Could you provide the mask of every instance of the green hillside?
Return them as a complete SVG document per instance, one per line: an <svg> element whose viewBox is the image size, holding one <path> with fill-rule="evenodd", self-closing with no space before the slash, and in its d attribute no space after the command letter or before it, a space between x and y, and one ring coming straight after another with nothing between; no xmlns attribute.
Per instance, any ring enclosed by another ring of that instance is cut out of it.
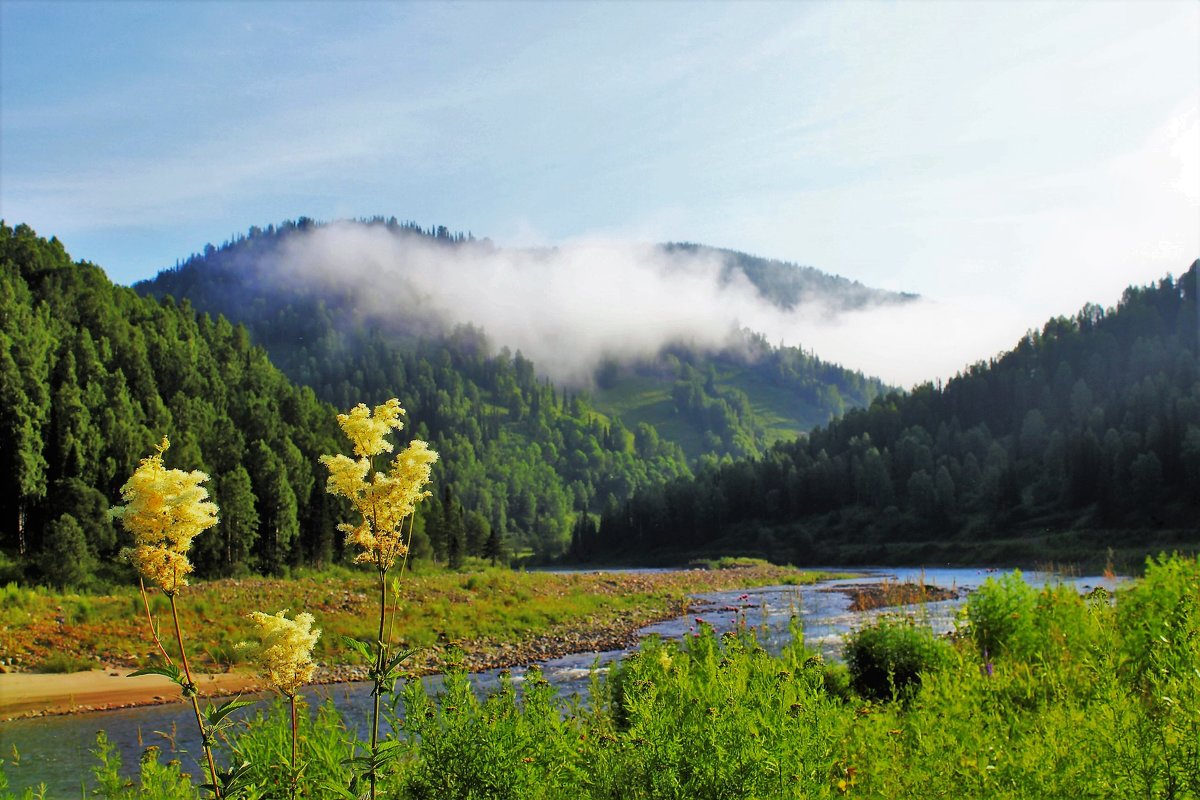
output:
<svg viewBox="0 0 1200 800"><path fill-rule="evenodd" d="M166 435L171 441L166 465L209 473L208 490L222 508L221 523L197 545L193 559L200 575L234 575L251 571L280 572L295 564L327 562L338 557L340 544L333 528L339 508L327 500L316 458L339 447L333 408L318 401L311 390L293 385L250 340L247 332L223 319L199 315L185 303L155 302L112 284L96 265L72 261L59 241L42 239L24 224L13 228L0 221L0 478L8 489L0 497L0 580L42 581L63 586L89 587L129 579L129 568L116 555L127 542L106 514L135 467Z"/></svg>
<svg viewBox="0 0 1200 800"><path fill-rule="evenodd" d="M759 458L702 466L694 477L646 489L603 517L598 531L575 539L575 556L608 560L635 553L642 561L652 552L669 561L687 556L725 554L761 555L797 563L1104 561L1110 552L1133 563L1160 549L1200 550L1200 313L1197 309L1197 262L1177 280L1169 277L1149 287L1127 289L1116 308L1085 307L1075 317L1054 319L1022 338L1013 350L989 362L976 364L944 385L925 384L906 394L888 393L795 441L780 441Z"/></svg>
<svg viewBox="0 0 1200 800"><path fill-rule="evenodd" d="M887 390L883 385L790 348L772 350L759 342L762 351L752 360L742 354L721 353L700 357L668 358L669 365L626 367L614 378L591 392L597 410L617 417L632 429L644 423L655 428L660 436L679 445L691 461L703 455L757 455L777 442L794 439L829 421L848 407L862 406ZM701 411L681 405L676 399L677 385L692 382L710 404L723 400L735 412L727 415L706 415ZM791 358L803 361L802 374L781 372L780 361ZM822 371L828 383L821 382Z"/></svg>
<svg viewBox="0 0 1200 800"><path fill-rule="evenodd" d="M267 340L297 340L306 346L278 351L337 404L327 404L285 376L247 329L172 298L157 300L112 284L97 265L72 261L60 242L39 237L28 226L0 227L0 477L11 490L0 496L0 579L94 588L131 578L118 553L128 543L106 515L135 466L167 435L167 465L210 474L208 489L221 508L221 525L197 543L196 568L204 576L287 572L291 567L344 561L342 538L335 529L348 510L325 492L325 474L316 459L343 449L334 414L361 402L375 404L399 396L407 410L405 435L427 440L441 455L432 476L435 498L422 504L415 519L414 555L453 564L470 555L555 557L566 549L577 520L627 498L634 489L691 473L681 450L647 430L633 431L593 410L585 397L560 391L538 378L532 361L503 352L492 355L483 337L469 330L401 350L374 329L350 331L351 348L331 348L340 332L315 296L307 307L281 305L256 334Z"/></svg>
<svg viewBox="0 0 1200 800"><path fill-rule="evenodd" d="M407 394L411 373L395 374L392 383L378 381L364 353L385 364L409 353L445 348L451 362L502 357L505 342L493 342L483 330L429 332L403 316L369 316L353 305L348 293L327 282L319 294L298 281L272 280L262 266L278 263L285 247L304 248L304 235L322 224L303 219L264 229L257 228L219 247L211 247L134 288L152 296L186 298L195 308L240 322L293 380L312 387L321 398L340 406L362 395ZM888 388L876 380L823 361L796 348L776 348L747 332L737 347L713 355L671 346L650 364L606 364L597 373L597 388L556 387L632 431L647 426L642 436L680 448L689 461L708 453L719 457L757 455L777 440L793 437L852 408L865 405ZM725 272L742 269L766 299L784 308L808 298L855 308L865 302L903 302L908 296L882 292L814 270L725 251L714 251L726 258ZM446 269L454 269L454 248L493 247L440 227L426 231L411 223L377 219L358 224L398 238L420 237L446 249ZM680 404L673 394L680 381L697 385L689 403ZM588 508L598 511L605 492L587 497ZM664 245L667 252L696 250L694 245ZM479 390L486 395L493 393L484 377Z"/></svg>

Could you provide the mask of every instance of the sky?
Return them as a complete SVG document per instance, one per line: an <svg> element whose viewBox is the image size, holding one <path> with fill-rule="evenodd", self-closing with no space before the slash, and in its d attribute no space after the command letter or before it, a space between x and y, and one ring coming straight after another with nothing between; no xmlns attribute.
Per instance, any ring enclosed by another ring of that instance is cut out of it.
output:
<svg viewBox="0 0 1200 800"><path fill-rule="evenodd" d="M1183 272L1200 254L1200 4L1193 2L951 2L619 3L35 2L0 0L0 218L60 238L74 257L100 264L115 282L130 284L250 228L305 216L324 221L381 215L487 236L501 246L636 247L649 242L693 241L812 266L873 286L923 295L913 311L842 319L835 328L793 330L794 343L902 385L941 376L1012 346L1026 329L1092 302L1111 307L1124 287Z"/></svg>

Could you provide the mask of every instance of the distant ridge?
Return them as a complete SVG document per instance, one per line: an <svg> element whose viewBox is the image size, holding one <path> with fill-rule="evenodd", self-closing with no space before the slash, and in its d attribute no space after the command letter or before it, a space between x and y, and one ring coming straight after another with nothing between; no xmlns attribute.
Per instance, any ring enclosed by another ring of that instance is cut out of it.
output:
<svg viewBox="0 0 1200 800"><path fill-rule="evenodd" d="M725 281L731 280L734 273L740 271L752 282L762 295L780 307L789 310L808 302L822 303L834 310L855 310L871 304L908 302L919 299L919 295L905 292L900 293L868 287L859 282L818 270L814 267L760 257L729 249L712 247L700 244L684 242L660 245L668 252L681 252L716 255L724 261L722 276Z"/></svg>
<svg viewBox="0 0 1200 800"><path fill-rule="evenodd" d="M753 455L772 442L801 434L851 408L862 406L887 389L880 381L821 359L819 354L796 347L776 347L752 331L733 332L720 346L701 351L685 341L664 343L662 350L637 359L605 358L599 362L588 388L599 412L620 416L627 424L648 423L694 458L704 454ZM376 232L385 231L397 240L418 239L436 254L444 247L449 260L454 253L495 254L541 262L554 257L555 248L529 248L505 251L490 240L440 226L425 227L391 217L328 224L301 217L298 221L251 229L218 247L211 246L134 288L144 294L185 298L196 308L244 323L290 377L313 387L322 398L337 404L349 398L335 388L345 380L333 350L311 351L313 339L344 347L370 327L401 349L452 335L453 329L430 315L421 303L383 315L366 313L345 280L322 276L320 290L291 279L288 267L275 264L294 237L339 224ZM786 311L804 302L817 304L827 313L858 309L869 303L905 303L916 296L871 288L815 269L699 244L646 245L672 270L678 258L693 257L714 268L713 281L726 284L741 275L767 303ZM473 320L465 320L496 349L515 346ZM673 385L680 380L698 387L685 391Z"/></svg>

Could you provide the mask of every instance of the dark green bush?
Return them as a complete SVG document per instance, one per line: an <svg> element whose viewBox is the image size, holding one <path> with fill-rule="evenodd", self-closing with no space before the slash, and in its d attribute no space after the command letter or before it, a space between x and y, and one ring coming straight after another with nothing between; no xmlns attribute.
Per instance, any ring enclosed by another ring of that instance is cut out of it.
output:
<svg viewBox="0 0 1200 800"><path fill-rule="evenodd" d="M930 628L915 623L910 618L884 617L851 634L847 642L846 657L851 686L864 698L882 700L907 697L919 687L921 673L935 670L945 665L949 659L951 649L948 643L937 638Z"/></svg>

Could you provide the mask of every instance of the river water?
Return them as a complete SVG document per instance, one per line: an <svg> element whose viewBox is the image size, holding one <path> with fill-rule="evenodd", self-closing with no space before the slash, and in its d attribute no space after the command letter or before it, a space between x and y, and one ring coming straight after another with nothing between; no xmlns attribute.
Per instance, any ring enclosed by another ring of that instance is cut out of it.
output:
<svg viewBox="0 0 1200 800"><path fill-rule="evenodd" d="M861 577L821 582L810 586L777 586L697 594L685 616L647 626L641 633L679 640L694 630L698 619L722 632L735 628L740 616L744 624L758 628L758 640L775 653L791 639L792 618L799 620L806 644L829 660L840 659L845 634L881 613L896 613L896 608L863 613L848 611L849 598L832 587L883 581L910 581L963 590L960 598L901 609L925 621L938 632L950 631L967 592L1003 571L968 569L865 569ZM183 703L0 722L0 757L12 791L45 783L47 798L87 797L87 785L91 784L96 733L102 729L119 749L127 774L134 774L142 751L151 744L159 746L167 758L180 758L193 775L202 774L191 753L199 753L199 741L190 711ZM539 664L546 679L557 687L562 698L587 695L593 670L607 671L607 665L625 654L625 650L570 655ZM347 721L358 720L365 727L369 718L371 684L360 682L311 687L305 694L313 706L330 697ZM1037 587L1051 580L1071 584L1085 592L1096 586L1114 589L1114 580L1096 576L1067 577L1031 572L1022 575ZM499 685L499 669L471 676L475 690L485 693ZM436 692L441 681L435 676L426 679L430 692ZM525 668L510 669L515 682L522 680ZM14 748L20 760L13 764Z"/></svg>

